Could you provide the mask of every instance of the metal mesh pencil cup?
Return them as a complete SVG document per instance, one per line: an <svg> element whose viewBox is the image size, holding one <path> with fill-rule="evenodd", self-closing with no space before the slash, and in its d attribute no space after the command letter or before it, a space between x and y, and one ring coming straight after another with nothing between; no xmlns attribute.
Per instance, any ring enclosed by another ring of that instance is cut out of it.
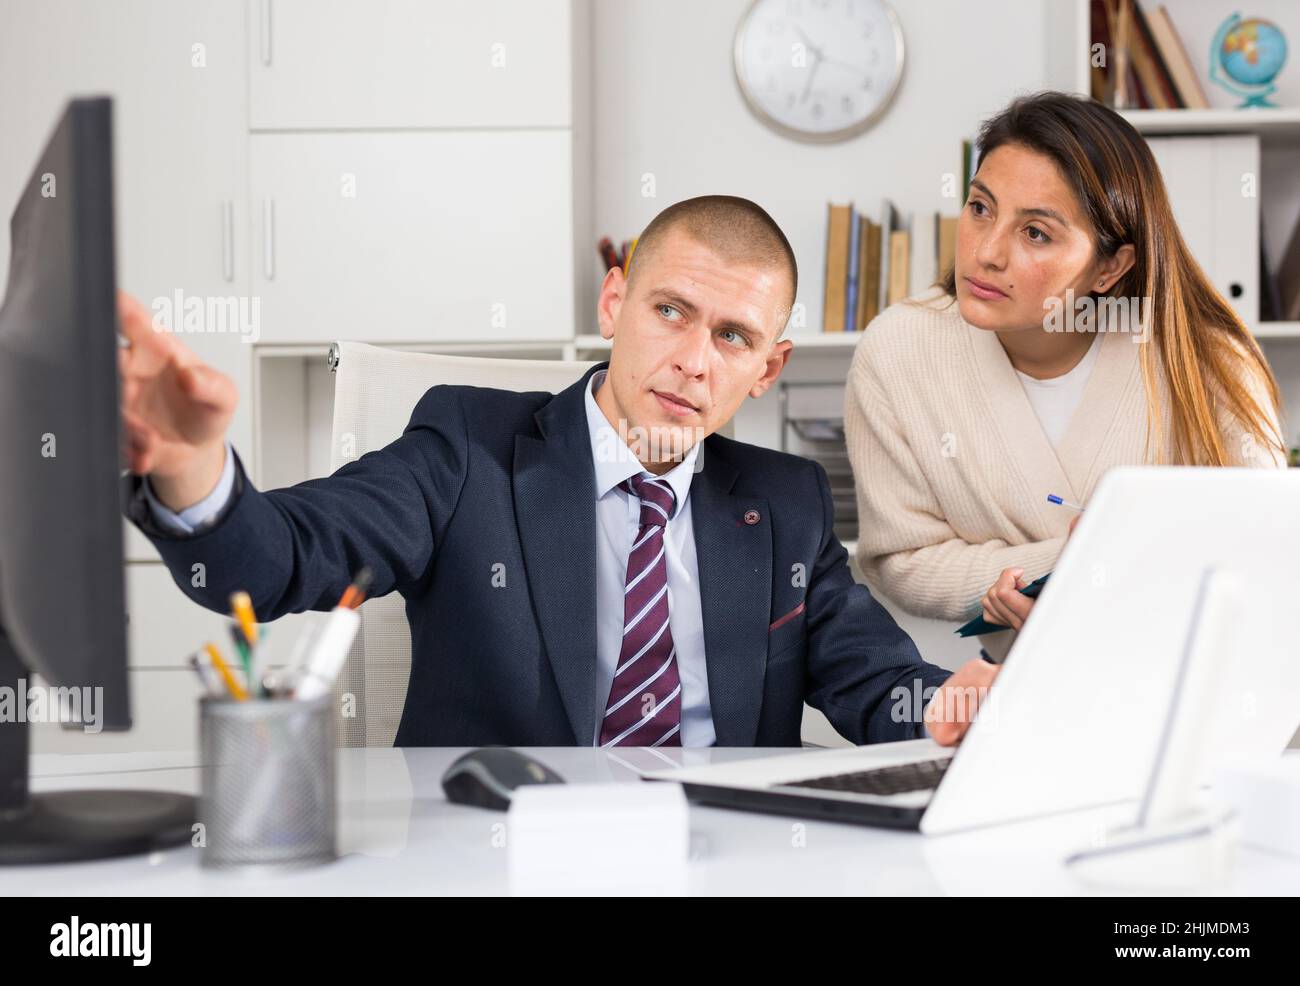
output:
<svg viewBox="0 0 1300 986"><path fill-rule="evenodd" d="M336 859L335 784L335 749L332 698L327 695L311 701L200 699L201 786L198 821L202 824L201 860L204 867L277 866L304 866Z"/></svg>

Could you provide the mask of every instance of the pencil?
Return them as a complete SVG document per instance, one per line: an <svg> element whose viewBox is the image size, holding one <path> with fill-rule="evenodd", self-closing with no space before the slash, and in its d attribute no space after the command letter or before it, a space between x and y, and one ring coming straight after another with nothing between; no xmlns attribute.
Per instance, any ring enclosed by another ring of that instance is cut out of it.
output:
<svg viewBox="0 0 1300 986"><path fill-rule="evenodd" d="M248 697L248 693L233 674L228 664L222 657L215 645L210 642L204 645L204 649L221 676L232 696L239 701L245 701Z"/></svg>
<svg viewBox="0 0 1300 986"><path fill-rule="evenodd" d="M258 630L249 594L243 591L239 591L231 594L230 603L233 617L239 623L250 648L256 645L258 638Z"/></svg>

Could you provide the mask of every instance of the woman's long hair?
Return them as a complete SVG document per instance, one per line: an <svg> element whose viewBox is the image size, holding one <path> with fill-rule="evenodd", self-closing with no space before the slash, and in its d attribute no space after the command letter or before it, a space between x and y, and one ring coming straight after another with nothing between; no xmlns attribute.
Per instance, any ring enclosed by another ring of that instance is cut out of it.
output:
<svg viewBox="0 0 1300 986"><path fill-rule="evenodd" d="M1176 464L1225 465L1229 459L1217 414L1222 401L1248 436L1285 454L1285 447L1273 421L1280 410L1277 383L1253 335L1214 287L1191 255L1176 224L1161 175L1147 142L1124 118L1093 99L1045 91L1018 99L981 126L977 144L981 160L1001 145L1016 144L1050 157L1071 187L1095 233L1098 259L1113 256L1123 243L1135 246L1135 263L1105 294L1118 299L1150 299L1146 314L1150 335L1140 354L1149 414L1148 446L1163 450L1158 368L1163 370L1172 410L1169 435ZM939 286L956 298L954 269L942 272ZM1271 408L1252 393L1247 381L1260 383Z"/></svg>

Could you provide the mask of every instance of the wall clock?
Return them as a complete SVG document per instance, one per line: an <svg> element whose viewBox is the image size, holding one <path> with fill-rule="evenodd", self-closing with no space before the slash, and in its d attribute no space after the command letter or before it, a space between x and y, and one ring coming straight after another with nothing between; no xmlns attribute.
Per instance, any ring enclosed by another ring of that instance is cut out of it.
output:
<svg viewBox="0 0 1300 986"><path fill-rule="evenodd" d="M905 46L900 23L892 7L883 0L754 0L738 26L734 47L734 65L738 85L751 110L771 129L798 140L829 142L847 139L868 129L885 112L902 78Z"/></svg>

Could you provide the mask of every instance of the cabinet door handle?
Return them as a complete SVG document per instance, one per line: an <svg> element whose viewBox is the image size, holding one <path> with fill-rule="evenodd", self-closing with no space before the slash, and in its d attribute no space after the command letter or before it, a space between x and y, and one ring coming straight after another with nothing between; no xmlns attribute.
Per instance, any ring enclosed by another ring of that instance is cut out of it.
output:
<svg viewBox="0 0 1300 986"><path fill-rule="evenodd" d="M274 201L271 197L264 198L263 214L264 275L267 280L273 280L275 275Z"/></svg>
<svg viewBox="0 0 1300 986"><path fill-rule="evenodd" d="M270 66L272 59L272 0L260 0L260 56L263 66Z"/></svg>
<svg viewBox="0 0 1300 986"><path fill-rule="evenodd" d="M221 204L221 238L222 274L225 281L230 282L234 280L234 247L233 224L233 200L223 200Z"/></svg>

